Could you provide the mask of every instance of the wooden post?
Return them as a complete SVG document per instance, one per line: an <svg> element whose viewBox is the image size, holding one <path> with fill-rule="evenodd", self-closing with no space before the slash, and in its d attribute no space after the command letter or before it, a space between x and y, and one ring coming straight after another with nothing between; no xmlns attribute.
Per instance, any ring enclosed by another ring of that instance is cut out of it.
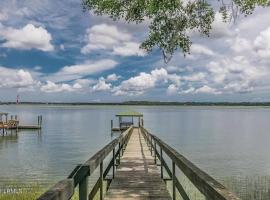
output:
<svg viewBox="0 0 270 200"><path fill-rule="evenodd" d="M120 158L121 154L120 156L121 152L121 146L120 141L118 146L119 152L118 157L119 161L118 164L120 164Z"/></svg>
<svg viewBox="0 0 270 200"><path fill-rule="evenodd" d="M156 164L157 163L156 160L156 141L154 141L154 163Z"/></svg>
<svg viewBox="0 0 270 200"><path fill-rule="evenodd" d="M113 120L111 120L111 131L113 128Z"/></svg>
<svg viewBox="0 0 270 200"><path fill-rule="evenodd" d="M160 148L160 159L161 173L161 177L163 180L163 161L162 163L163 157L162 158L163 151L161 147Z"/></svg>
<svg viewBox="0 0 270 200"><path fill-rule="evenodd" d="M115 148L113 148L113 180L115 177Z"/></svg>
<svg viewBox="0 0 270 200"><path fill-rule="evenodd" d="M122 157L124 153L124 144L125 146L124 141L122 141L121 143L122 149L121 147Z"/></svg>
<svg viewBox="0 0 270 200"><path fill-rule="evenodd" d="M82 180L79 184L79 200L87 200L88 196L88 177L84 177L86 178Z"/></svg>
<svg viewBox="0 0 270 200"><path fill-rule="evenodd" d="M103 160L100 164L100 200L103 200Z"/></svg>
<svg viewBox="0 0 270 200"><path fill-rule="evenodd" d="M176 162L172 161L172 194L173 198L171 199L175 200L176 198L176 192L175 187L176 183L175 168L175 163Z"/></svg>
<svg viewBox="0 0 270 200"><path fill-rule="evenodd" d="M40 115L40 129L42 126L42 115Z"/></svg>
<svg viewBox="0 0 270 200"><path fill-rule="evenodd" d="M120 115L119 118L119 128L121 132L121 120L122 122Z"/></svg>
<svg viewBox="0 0 270 200"><path fill-rule="evenodd" d="M152 149L153 151L152 144L152 137L150 136L151 138L151 142L150 147L151 157L152 155Z"/></svg>

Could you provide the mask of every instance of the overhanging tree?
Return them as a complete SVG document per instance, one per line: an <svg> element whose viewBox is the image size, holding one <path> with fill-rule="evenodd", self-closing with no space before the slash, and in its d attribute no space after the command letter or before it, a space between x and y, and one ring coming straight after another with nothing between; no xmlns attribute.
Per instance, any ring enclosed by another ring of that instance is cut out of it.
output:
<svg viewBox="0 0 270 200"><path fill-rule="evenodd" d="M190 52L191 41L189 35L189 31L198 31L203 36L209 36L212 26L214 20L215 12L217 8L222 15L224 21L229 21L236 18L239 14L250 15L254 10L256 6L260 6L265 7L270 5L270 0L228 0L228 2L225 0L83 0L83 4L85 9L94 11L95 14L100 15L107 15L114 20L124 19L128 22L142 23L146 19L150 21L148 38L142 43L140 47L148 52L152 51L156 47L160 49L163 53L165 62L169 62L175 51L181 49L184 55Z"/></svg>

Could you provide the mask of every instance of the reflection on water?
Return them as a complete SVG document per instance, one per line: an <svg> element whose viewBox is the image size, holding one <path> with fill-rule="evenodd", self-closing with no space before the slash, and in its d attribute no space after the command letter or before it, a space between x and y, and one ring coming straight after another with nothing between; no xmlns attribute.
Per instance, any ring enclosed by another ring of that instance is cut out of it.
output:
<svg viewBox="0 0 270 200"><path fill-rule="evenodd" d="M0 137L0 185L6 185L14 180L30 183L38 182L47 186L67 176L76 165L83 162L111 140L117 133L112 135L110 129L111 119L115 119L114 114L127 109L133 109L144 113L145 127L171 145L201 168L234 190L244 199L264 199L269 194L270 158L269 154L270 150L270 131L270 109L257 107L249 108L242 107L236 108L214 107L136 106L138 107L112 106L32 106L13 105L11 106L0 106L0 111L18 115L22 123L29 124L36 124L38 115L43 115L43 125L42 132L32 131L21 131L17 134Z"/></svg>

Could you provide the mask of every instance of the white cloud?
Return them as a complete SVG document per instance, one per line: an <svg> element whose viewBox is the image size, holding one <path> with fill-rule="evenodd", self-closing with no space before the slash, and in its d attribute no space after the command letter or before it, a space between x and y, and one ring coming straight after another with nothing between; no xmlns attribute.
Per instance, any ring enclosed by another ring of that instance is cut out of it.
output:
<svg viewBox="0 0 270 200"><path fill-rule="evenodd" d="M185 76L184 75L182 79L186 81L196 82L197 81L204 81L207 75L206 73L200 72L197 73L196 71L195 73Z"/></svg>
<svg viewBox="0 0 270 200"><path fill-rule="evenodd" d="M38 84L38 82L34 80L30 72L27 71L22 69L12 69L0 66L0 87L7 88L25 88L33 86L37 84Z"/></svg>
<svg viewBox="0 0 270 200"><path fill-rule="evenodd" d="M101 78L101 80L100 78L97 84L93 86L93 91L97 92L102 91L109 91L111 88L112 84L110 83L106 83L105 79Z"/></svg>
<svg viewBox="0 0 270 200"><path fill-rule="evenodd" d="M120 78L122 77L120 76L119 76L114 73L109 75L106 77L106 79L107 81L112 82L116 81Z"/></svg>
<svg viewBox="0 0 270 200"><path fill-rule="evenodd" d="M140 50L140 45L139 43L131 42L126 42L119 46L114 47L113 50L113 54L117 55L126 56L145 56L146 54L146 52L141 49Z"/></svg>
<svg viewBox="0 0 270 200"><path fill-rule="evenodd" d="M193 93L195 92L195 88L191 87L189 89L183 90L178 93L182 94L186 94Z"/></svg>
<svg viewBox="0 0 270 200"><path fill-rule="evenodd" d="M230 24L223 21L222 14L218 12L216 12L215 17L215 19L212 25L212 29L210 35L212 36L210 37L217 38L228 37L232 36L232 31L230 29Z"/></svg>
<svg viewBox="0 0 270 200"><path fill-rule="evenodd" d="M210 94L221 94L221 91L217 90L219 89L213 88L207 85L204 85L196 89L193 87L191 87L185 90L182 90L178 93L181 94L195 94L199 93Z"/></svg>
<svg viewBox="0 0 270 200"><path fill-rule="evenodd" d="M270 59L270 27L267 28L267 29L261 32L260 33L256 38L254 42L255 48L257 52L257 53L261 58L266 59Z"/></svg>
<svg viewBox="0 0 270 200"><path fill-rule="evenodd" d="M204 85L204 86L199 88L195 90L195 93L204 93L215 94L219 94L221 93L214 88L212 88L206 85Z"/></svg>
<svg viewBox="0 0 270 200"><path fill-rule="evenodd" d="M180 77L175 74L168 74L168 73L165 68L161 68L159 69L155 69L153 70L149 73L141 72L138 76L132 77L127 80L125 80L118 86L114 87L112 91L113 91L114 95L131 95L131 96L135 95L139 95L143 94L146 90L153 88L159 83L166 83L169 81L175 84L175 85L179 85L180 83Z"/></svg>
<svg viewBox="0 0 270 200"><path fill-rule="evenodd" d="M242 38L238 36L239 37L233 38L230 42L230 43L232 50L238 53L245 52L245 51L248 52L252 51L252 45L250 41L244 38Z"/></svg>
<svg viewBox="0 0 270 200"><path fill-rule="evenodd" d="M191 55L196 54L202 55L213 56L214 54L214 52L212 50L205 46L200 44L192 44L191 49Z"/></svg>
<svg viewBox="0 0 270 200"><path fill-rule="evenodd" d="M21 49L29 50L32 49L37 49L43 51L53 51L54 49L53 45L51 43L52 37L50 33L45 29L42 27L36 27L32 24L27 24L27 25L20 29L16 29L9 27L2 27L0 30L0 36L4 41L4 42L1 46L3 47Z"/></svg>
<svg viewBox="0 0 270 200"><path fill-rule="evenodd" d="M82 54L87 54L92 52L96 50L105 50L109 51L113 54L115 55L126 56L144 56L145 52L139 48L139 43L135 42L131 34L127 32L121 31L115 26L114 25L100 24L99 25L95 25L88 29L87 28L86 39L87 45L84 46L81 50Z"/></svg>
<svg viewBox="0 0 270 200"><path fill-rule="evenodd" d="M61 84L57 84L53 82L49 81L47 81L46 84L41 86L40 90L43 92L49 93L66 92L72 92L82 88L79 84L75 84L72 86L68 84L63 83Z"/></svg>
<svg viewBox="0 0 270 200"><path fill-rule="evenodd" d="M178 87L176 85L172 84L170 84L167 89L167 94L172 95L176 94L178 90Z"/></svg>
<svg viewBox="0 0 270 200"><path fill-rule="evenodd" d="M96 81L92 79L77 79L75 82L75 84L79 84L80 85L84 88L86 88L95 83L96 83Z"/></svg>
<svg viewBox="0 0 270 200"><path fill-rule="evenodd" d="M49 76L48 76L44 78L54 82L59 82L80 79L86 76L102 72L107 70L112 69L118 64L116 61L109 59L102 59L104 60L91 61L89 60L84 63L70 66L66 66L64 67L59 71Z"/></svg>

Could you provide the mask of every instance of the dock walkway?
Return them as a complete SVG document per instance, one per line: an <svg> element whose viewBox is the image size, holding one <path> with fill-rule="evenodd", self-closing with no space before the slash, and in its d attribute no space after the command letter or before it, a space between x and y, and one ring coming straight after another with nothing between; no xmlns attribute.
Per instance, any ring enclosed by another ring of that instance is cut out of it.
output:
<svg viewBox="0 0 270 200"><path fill-rule="evenodd" d="M143 136L138 128L134 128L128 143L120 164L116 171L116 175L111 184L107 193L105 197L106 200L110 200L119 199L117 200L126 199L139 200L154 199L165 199L163 200L171 199L170 195L163 180L161 179L159 170L155 163Z"/></svg>
<svg viewBox="0 0 270 200"><path fill-rule="evenodd" d="M99 196L99 200L119 200L123 199L132 200L142 200L153 199L162 200L177 200L179 195L185 200L191 200L188 192L183 185L184 181L180 181L176 169L181 171L198 190L196 193L200 192L206 199L223 200L241 200L216 180L200 169L170 146L141 126L138 128L131 126L96 153L83 164L77 165L67 178L61 180L39 197L38 200L70 200L74 195L77 187L80 200L94 200ZM89 192L88 183L89 179L94 180L92 176L96 170L99 170L99 178L95 179L95 183ZM165 182L171 182L168 192ZM104 166L104 159L108 159L107 160ZM166 178L162 175L166 172ZM154 163L159 163L159 167Z"/></svg>

